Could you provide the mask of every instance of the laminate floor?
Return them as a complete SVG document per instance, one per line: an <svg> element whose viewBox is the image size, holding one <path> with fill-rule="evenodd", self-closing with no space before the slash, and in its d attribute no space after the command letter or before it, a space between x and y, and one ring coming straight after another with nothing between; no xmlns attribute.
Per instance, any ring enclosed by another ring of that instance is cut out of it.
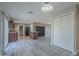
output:
<svg viewBox="0 0 79 59"><path fill-rule="evenodd" d="M9 44L5 50L5 55L8 56L72 56L74 55L70 52L66 50L53 45L51 48L51 42L50 38L46 37L48 38L43 37L41 38L40 38L36 40L30 39L26 39L18 40L15 42L13 42L9 43Z"/></svg>

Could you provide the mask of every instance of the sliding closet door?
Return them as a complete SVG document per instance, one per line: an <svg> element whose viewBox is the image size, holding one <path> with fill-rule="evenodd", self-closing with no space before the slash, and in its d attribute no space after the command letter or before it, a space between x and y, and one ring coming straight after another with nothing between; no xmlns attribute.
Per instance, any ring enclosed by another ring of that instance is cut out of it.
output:
<svg viewBox="0 0 79 59"><path fill-rule="evenodd" d="M61 20L62 20L62 28L60 29L62 29L61 33L62 31L62 36L63 38L61 39L64 39L64 48L68 50L73 52L74 50L73 51L74 47L74 19L73 14L69 14L64 16L63 16Z"/></svg>
<svg viewBox="0 0 79 59"><path fill-rule="evenodd" d="M73 52L74 52L74 18L73 13L71 13L57 18L55 18L54 23L54 44L60 47L70 51Z"/></svg>

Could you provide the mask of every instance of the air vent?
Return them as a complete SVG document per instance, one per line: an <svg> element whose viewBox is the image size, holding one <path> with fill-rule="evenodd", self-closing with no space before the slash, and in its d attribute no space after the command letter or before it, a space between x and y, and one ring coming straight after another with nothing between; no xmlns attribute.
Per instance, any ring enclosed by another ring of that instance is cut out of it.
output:
<svg viewBox="0 0 79 59"><path fill-rule="evenodd" d="M34 12L30 11L27 13L31 14Z"/></svg>

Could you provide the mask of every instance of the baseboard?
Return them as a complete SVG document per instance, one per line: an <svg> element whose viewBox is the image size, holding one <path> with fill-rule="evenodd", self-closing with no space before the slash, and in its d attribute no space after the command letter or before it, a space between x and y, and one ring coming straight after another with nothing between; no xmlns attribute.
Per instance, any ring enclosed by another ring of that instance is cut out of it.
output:
<svg viewBox="0 0 79 59"><path fill-rule="evenodd" d="M3 54L3 50L0 51L0 56L4 55Z"/></svg>
<svg viewBox="0 0 79 59"><path fill-rule="evenodd" d="M53 44L51 41L51 46L52 48Z"/></svg>
<svg viewBox="0 0 79 59"><path fill-rule="evenodd" d="M79 56L79 50L77 50L77 52L72 52L68 50L67 51L71 52L74 56ZM64 48L58 46L52 43L51 43L51 47L53 47L56 46L60 48L64 49ZM66 49L65 49L66 50Z"/></svg>
<svg viewBox="0 0 79 59"><path fill-rule="evenodd" d="M79 51L78 49L76 55L79 56Z"/></svg>
<svg viewBox="0 0 79 59"><path fill-rule="evenodd" d="M0 55L1 57L1 53L0 51Z"/></svg>
<svg viewBox="0 0 79 59"><path fill-rule="evenodd" d="M73 56L77 56L77 53L75 52L71 52L75 55Z"/></svg>
<svg viewBox="0 0 79 59"><path fill-rule="evenodd" d="M1 55L1 49L0 51L0 57Z"/></svg>

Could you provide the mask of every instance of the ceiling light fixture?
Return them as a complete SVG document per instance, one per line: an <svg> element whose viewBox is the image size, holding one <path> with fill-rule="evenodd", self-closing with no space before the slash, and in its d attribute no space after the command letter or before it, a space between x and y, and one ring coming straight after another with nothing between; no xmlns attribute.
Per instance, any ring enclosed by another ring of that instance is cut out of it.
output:
<svg viewBox="0 0 79 59"><path fill-rule="evenodd" d="M50 2L44 2L46 3L42 6L41 11L44 12L51 12L53 10L53 6L48 3Z"/></svg>

